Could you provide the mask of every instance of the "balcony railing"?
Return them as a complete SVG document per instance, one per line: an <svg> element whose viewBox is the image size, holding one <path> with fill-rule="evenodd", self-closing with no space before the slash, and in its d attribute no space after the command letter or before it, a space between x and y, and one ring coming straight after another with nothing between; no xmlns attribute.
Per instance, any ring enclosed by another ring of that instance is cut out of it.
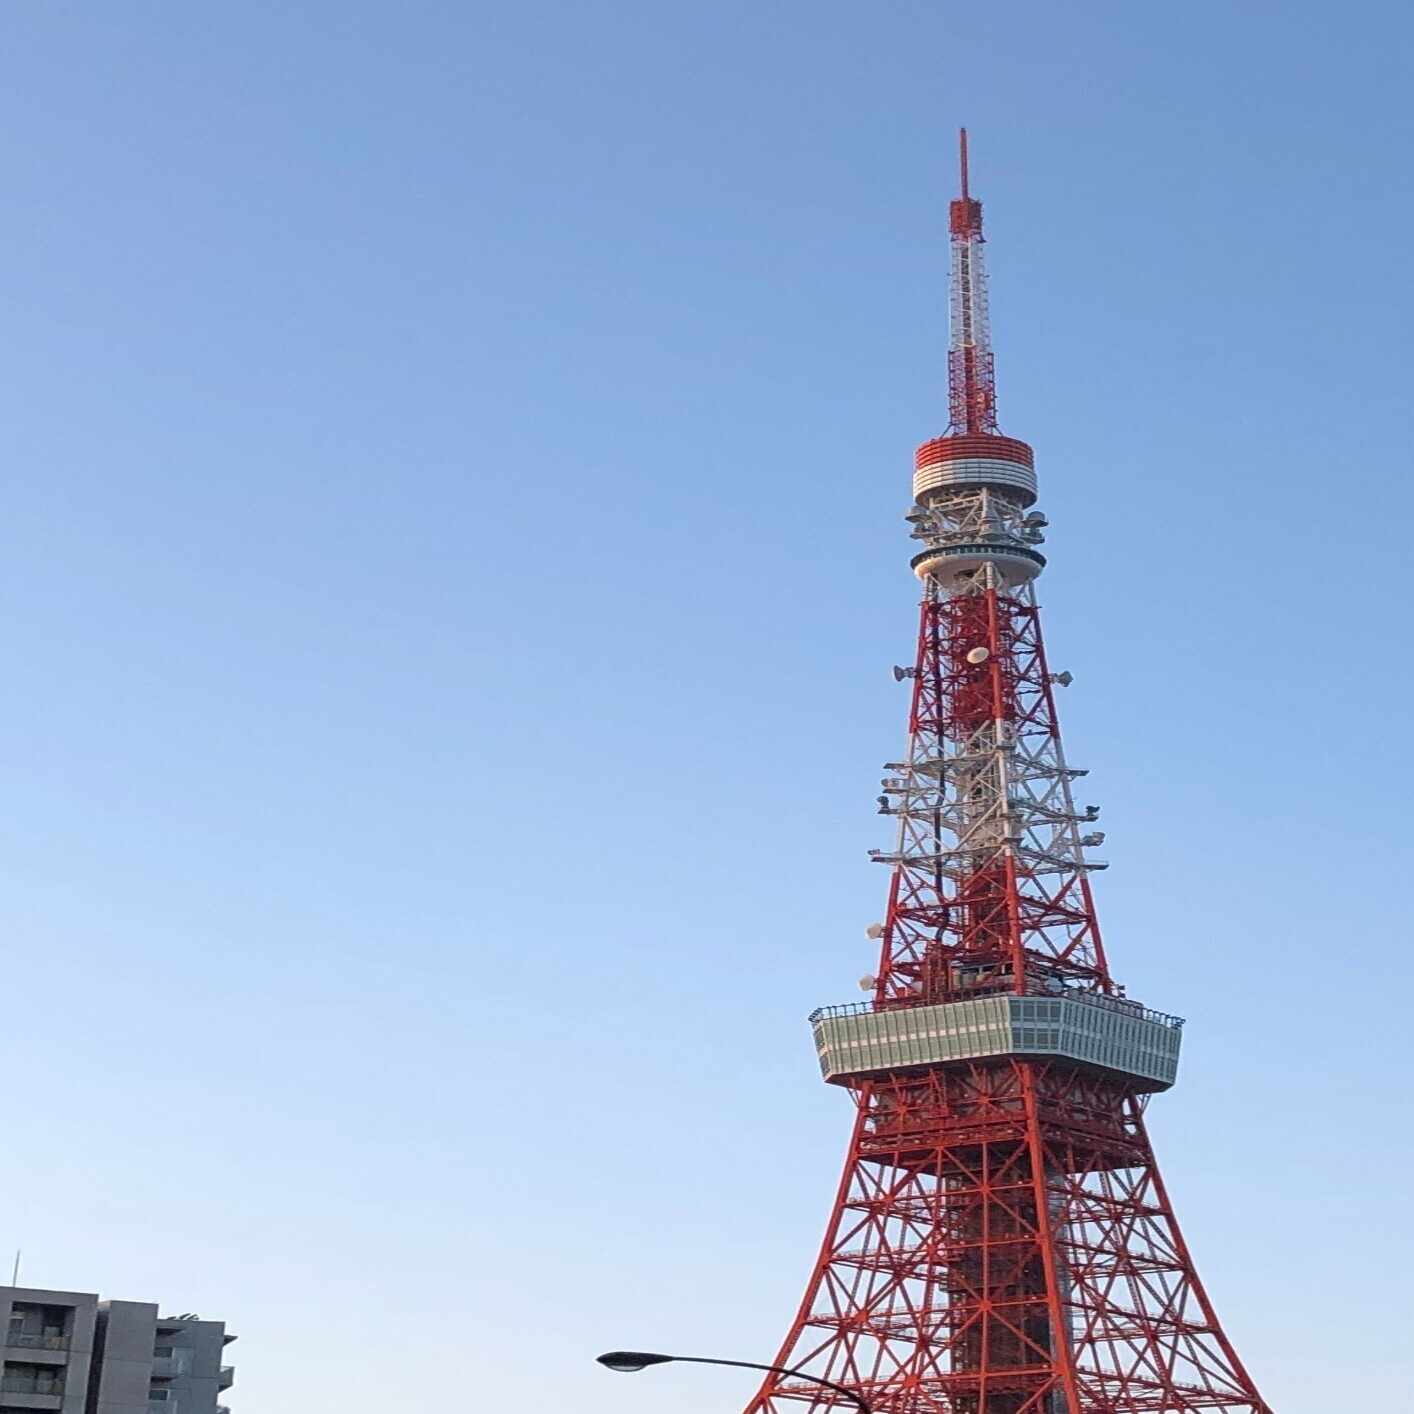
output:
<svg viewBox="0 0 1414 1414"><path fill-rule="evenodd" d="M1044 993L1018 995L1005 983L993 988L981 988L953 998L958 1001L974 996L1004 995L1021 1001L1046 1002L1067 999L1171 1029L1180 1029L1184 1024L1183 1018L1149 1009L1134 1001L1091 993L1068 991L1054 994ZM881 1007L872 1000L818 1008L807 1018L812 1024L821 1019L877 1013L882 1010L906 1011L919 1003L901 1003L890 1000Z"/></svg>
<svg viewBox="0 0 1414 1414"><path fill-rule="evenodd" d="M70 1344L70 1337L66 1335L31 1333L11 1330L5 1335L4 1342L7 1346L51 1350L67 1350Z"/></svg>
<svg viewBox="0 0 1414 1414"><path fill-rule="evenodd" d="M64 1380L40 1380L23 1376L6 1376L0 1379L0 1392L6 1393L62 1396L64 1392Z"/></svg>

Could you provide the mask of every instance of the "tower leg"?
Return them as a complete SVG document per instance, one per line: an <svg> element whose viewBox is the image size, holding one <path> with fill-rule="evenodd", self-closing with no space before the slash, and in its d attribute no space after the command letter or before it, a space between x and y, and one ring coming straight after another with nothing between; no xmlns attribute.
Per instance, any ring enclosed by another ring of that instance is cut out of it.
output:
<svg viewBox="0 0 1414 1414"><path fill-rule="evenodd" d="M914 1076L891 1076L860 1089L860 1115L826 1236L799 1311L774 1363L857 1389L880 1414L1130 1414L1207 1410L1223 1414L1269 1414L1223 1334L1189 1260L1149 1150L1137 1102L1112 1081L1049 1063L1010 1058ZM787 1376L769 1376L747 1408L748 1414L788 1414L850 1406L844 1397Z"/></svg>

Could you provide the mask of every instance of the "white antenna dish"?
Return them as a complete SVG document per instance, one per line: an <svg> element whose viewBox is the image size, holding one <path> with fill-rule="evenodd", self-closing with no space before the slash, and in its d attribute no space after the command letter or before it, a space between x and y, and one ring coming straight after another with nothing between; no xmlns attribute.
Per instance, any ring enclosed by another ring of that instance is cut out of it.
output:
<svg viewBox="0 0 1414 1414"><path fill-rule="evenodd" d="M861 990L867 992L873 990L877 984L877 978L871 975L865 975L859 978L858 984Z"/></svg>
<svg viewBox="0 0 1414 1414"><path fill-rule="evenodd" d="M986 662L990 656L990 650L984 646L977 646L967 652L966 657L967 663L975 666Z"/></svg>
<svg viewBox="0 0 1414 1414"><path fill-rule="evenodd" d="M877 922L868 926L866 930L866 936L871 939L877 940L883 936L885 930L883 924Z"/></svg>

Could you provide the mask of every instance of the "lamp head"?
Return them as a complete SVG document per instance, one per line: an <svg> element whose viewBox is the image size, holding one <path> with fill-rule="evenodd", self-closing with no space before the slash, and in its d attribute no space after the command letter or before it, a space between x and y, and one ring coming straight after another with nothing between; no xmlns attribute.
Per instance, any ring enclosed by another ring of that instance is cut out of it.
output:
<svg viewBox="0 0 1414 1414"><path fill-rule="evenodd" d="M663 1354L627 1351L613 1351L597 1356L597 1362L614 1371L625 1373L636 1372L653 1365L671 1362L675 1357Z"/></svg>

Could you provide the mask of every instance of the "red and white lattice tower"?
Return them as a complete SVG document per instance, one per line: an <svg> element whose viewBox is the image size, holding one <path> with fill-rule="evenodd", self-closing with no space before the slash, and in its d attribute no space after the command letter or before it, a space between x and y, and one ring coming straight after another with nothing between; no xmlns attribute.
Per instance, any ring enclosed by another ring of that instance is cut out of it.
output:
<svg viewBox="0 0 1414 1414"><path fill-rule="evenodd" d="M1057 721L1053 688L1069 680L1048 670L1033 585L1044 564L1032 448L997 431L979 203L969 196L964 132L961 198L951 203L950 429L918 450L909 515L923 595L915 664L906 758L888 764L879 809L898 822L896 846L875 856L892 870L880 965L867 1003L821 1009L811 1018L824 1078L851 1090L859 1109L834 1210L801 1306L775 1364L857 1389L878 1414L1135 1414L1160 1410L1271 1414L1221 1328L1183 1240L1144 1129L1146 1099L1174 1083L1182 1022L1128 999L1109 973L1091 894L1096 807L1076 808ZM747 1408L750 1414L851 1407L845 1397L791 1375L770 1376Z"/></svg>

